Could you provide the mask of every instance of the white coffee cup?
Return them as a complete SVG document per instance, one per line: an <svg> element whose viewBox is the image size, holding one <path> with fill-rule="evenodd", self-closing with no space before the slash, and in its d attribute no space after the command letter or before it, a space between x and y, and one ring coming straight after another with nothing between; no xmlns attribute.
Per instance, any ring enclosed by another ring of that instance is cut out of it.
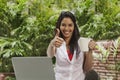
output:
<svg viewBox="0 0 120 80"><path fill-rule="evenodd" d="M80 37L80 39L78 41L79 46L81 51L85 52L89 51L89 49L88 45L91 39L89 38Z"/></svg>

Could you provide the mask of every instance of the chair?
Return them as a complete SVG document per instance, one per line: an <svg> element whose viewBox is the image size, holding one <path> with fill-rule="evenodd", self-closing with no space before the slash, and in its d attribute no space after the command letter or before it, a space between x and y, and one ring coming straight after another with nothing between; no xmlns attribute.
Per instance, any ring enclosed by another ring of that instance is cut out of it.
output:
<svg viewBox="0 0 120 80"><path fill-rule="evenodd" d="M96 71L92 70L90 70L90 71L86 73L86 75L85 80L100 80L100 78Z"/></svg>

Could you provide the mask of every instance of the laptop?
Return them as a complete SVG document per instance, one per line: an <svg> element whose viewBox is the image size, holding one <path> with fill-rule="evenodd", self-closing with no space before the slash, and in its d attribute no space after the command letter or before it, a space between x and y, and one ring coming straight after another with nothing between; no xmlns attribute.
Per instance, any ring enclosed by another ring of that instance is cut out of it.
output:
<svg viewBox="0 0 120 80"><path fill-rule="evenodd" d="M55 80L55 76L52 62L52 59L48 57L13 57L12 60L13 67L15 74L16 80Z"/></svg>

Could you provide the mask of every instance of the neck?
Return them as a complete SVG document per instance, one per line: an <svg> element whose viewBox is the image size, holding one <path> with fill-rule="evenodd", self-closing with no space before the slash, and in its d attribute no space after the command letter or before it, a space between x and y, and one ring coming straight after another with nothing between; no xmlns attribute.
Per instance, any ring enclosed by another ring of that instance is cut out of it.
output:
<svg viewBox="0 0 120 80"><path fill-rule="evenodd" d="M66 45L69 45L70 39L71 38L67 38L65 39Z"/></svg>
<svg viewBox="0 0 120 80"><path fill-rule="evenodd" d="M67 49L71 48L70 47L69 42L70 44L70 38L66 38L65 40Z"/></svg>

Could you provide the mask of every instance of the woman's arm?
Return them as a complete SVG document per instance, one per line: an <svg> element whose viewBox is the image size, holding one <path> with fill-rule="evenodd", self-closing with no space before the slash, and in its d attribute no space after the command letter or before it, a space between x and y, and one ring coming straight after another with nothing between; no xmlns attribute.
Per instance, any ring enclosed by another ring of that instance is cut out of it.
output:
<svg viewBox="0 0 120 80"><path fill-rule="evenodd" d="M83 68L85 73L92 69L93 64L92 60L93 62L92 50L94 50L96 46L97 45L95 41L91 40L88 45L89 49L89 51L88 52L84 52L84 63Z"/></svg>
<svg viewBox="0 0 120 80"><path fill-rule="evenodd" d="M59 36L60 32L59 29L56 29L56 34L53 40L52 39L48 47L47 52L47 56L49 57L53 57L54 56L56 52L56 48L59 48L62 44L64 41L65 40L60 37Z"/></svg>
<svg viewBox="0 0 120 80"><path fill-rule="evenodd" d="M54 36L56 37L52 40L51 41L48 47L47 52L47 56L52 58L55 54L56 53L56 49L60 47L64 41L63 39L57 36Z"/></svg>
<svg viewBox="0 0 120 80"><path fill-rule="evenodd" d="M47 49L47 56L52 58L55 54L56 49L54 45L53 44L53 40L52 40L49 45Z"/></svg>
<svg viewBox="0 0 120 80"><path fill-rule="evenodd" d="M92 50L91 50L87 52L84 52L84 64L83 69L85 73L91 70L93 65L92 62L93 61Z"/></svg>

